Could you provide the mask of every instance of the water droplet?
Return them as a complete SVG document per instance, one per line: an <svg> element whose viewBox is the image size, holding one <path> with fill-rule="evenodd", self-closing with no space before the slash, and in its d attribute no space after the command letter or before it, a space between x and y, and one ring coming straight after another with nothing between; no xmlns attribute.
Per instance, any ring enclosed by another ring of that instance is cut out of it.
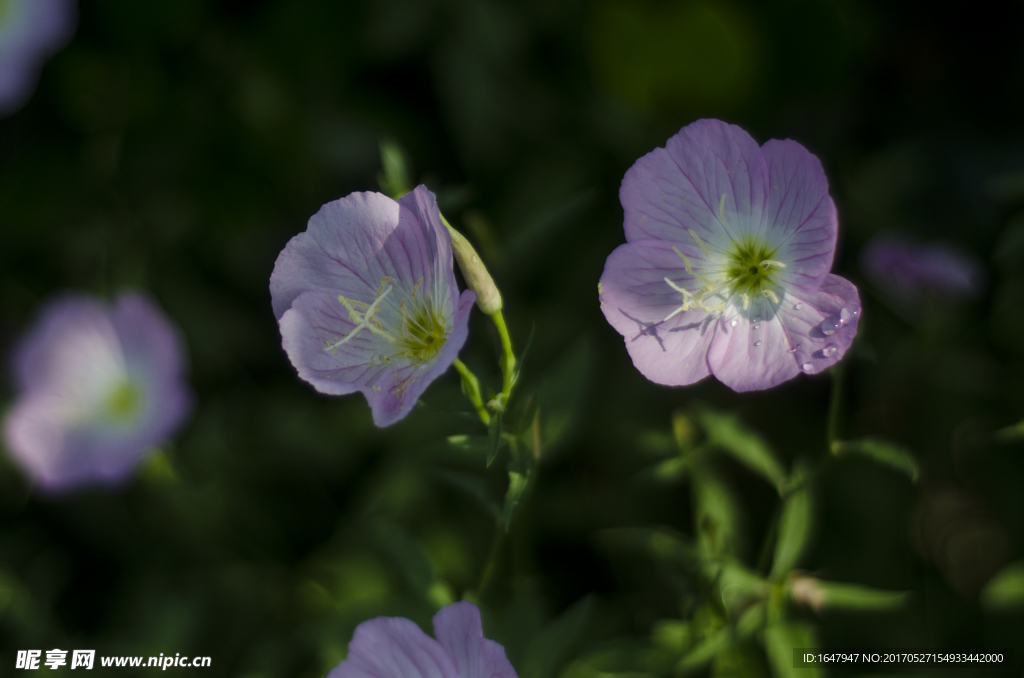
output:
<svg viewBox="0 0 1024 678"><path fill-rule="evenodd" d="M849 322L856 318L856 312L850 309L844 308L840 312L840 323L844 324Z"/></svg>
<svg viewBox="0 0 1024 678"><path fill-rule="evenodd" d="M804 306L804 304L802 303L798 303L794 305L794 310L801 310Z"/></svg>
<svg viewBox="0 0 1024 678"><path fill-rule="evenodd" d="M837 347L831 344L830 344L821 350L824 357L830 357L836 354L837 350Z"/></svg>
<svg viewBox="0 0 1024 678"><path fill-rule="evenodd" d="M813 367L814 366L810 363L804 363L801 367L801 369L805 372L809 372Z"/></svg>
<svg viewBox="0 0 1024 678"><path fill-rule="evenodd" d="M754 342L754 346L761 346L763 342L760 340Z"/></svg>
<svg viewBox="0 0 1024 678"><path fill-rule="evenodd" d="M820 330L824 335L829 336L833 335L842 324L836 319L829 318L822 321L819 327Z"/></svg>
<svg viewBox="0 0 1024 678"><path fill-rule="evenodd" d="M791 353L795 353L799 350L800 350L801 346L799 343L791 348L786 352Z"/></svg>
<svg viewBox="0 0 1024 678"><path fill-rule="evenodd" d="M735 327L738 325L738 320L734 318L730 321L730 326Z"/></svg>
<svg viewBox="0 0 1024 678"><path fill-rule="evenodd" d="M752 326L754 330L758 330L760 327L760 323L756 323Z"/></svg>

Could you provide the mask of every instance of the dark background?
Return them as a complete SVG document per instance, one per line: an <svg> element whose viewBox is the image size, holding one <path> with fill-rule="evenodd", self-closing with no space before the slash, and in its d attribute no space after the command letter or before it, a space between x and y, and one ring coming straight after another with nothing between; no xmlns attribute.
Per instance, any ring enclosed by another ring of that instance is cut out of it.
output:
<svg viewBox="0 0 1024 678"><path fill-rule="evenodd" d="M737 395L711 378L690 388L664 388L645 381L598 310L596 287L607 254L624 240L617 186L630 164L697 117L717 117L739 124L757 139L796 138L823 161L840 214L840 242L834 271L858 284L865 307L857 346L845 357L841 436L873 435L906 445L923 464L917 484L885 468L854 460L831 465L818 484L817 537L801 564L823 578L912 592L904 610L883 614L802 611L827 647L1020 648L1024 617L980 608L978 594L997 570L1023 555L1024 444L993 442L990 432L1024 418L1024 3L836 0L713 1L449 0L316 1L86 0L73 42L46 65L33 100L0 124L0 347L5 353L54 291L77 288L108 296L125 287L148 290L187 338L197 406L175 441L123 488L41 497L7 460L0 474L0 662L24 648L95 648L99 654L211 655L214 667L194 675L321 676L341 658L356 623L381 613L408 616L425 625L438 605L475 588L491 547L493 520L488 507L504 495L504 471L444 444L444 435L484 432L465 412L454 372L437 381L406 421L377 430L362 397L325 398L297 378L282 350L267 289L276 254L322 204L356 190L378 190L379 142L389 139L406 150L414 177L436 191L444 213L476 243L505 296L505 314L518 350L535 328L520 393L545 393L550 439L537 485L517 519L485 630L505 644L521 678L592 675L569 661L608 646L642 645L657 620L685 615L680 583L649 562L602 546L600 529L661 524L692 532L688 486L652 483L643 470L658 461L645 441L669 434L671 413L701 400L735 412L786 460L824 456L829 378L803 376L767 392ZM861 276L857 252L882 230L951 243L980 258L989 276L981 297L968 303L935 295L908 316ZM743 510L746 560L754 562L778 497L738 464L721 467ZM462 358L492 387L498 385L497 336L476 310Z"/></svg>

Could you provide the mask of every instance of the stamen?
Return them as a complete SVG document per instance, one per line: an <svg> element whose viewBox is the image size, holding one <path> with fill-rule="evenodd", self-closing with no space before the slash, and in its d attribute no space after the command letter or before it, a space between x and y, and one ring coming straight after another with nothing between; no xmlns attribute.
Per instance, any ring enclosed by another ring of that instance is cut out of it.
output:
<svg viewBox="0 0 1024 678"><path fill-rule="evenodd" d="M762 291L765 297L769 298L773 303L777 304L779 303L779 299L775 293L771 290L767 289L763 289Z"/></svg>
<svg viewBox="0 0 1024 678"><path fill-rule="evenodd" d="M725 201L727 196L724 192L721 196L719 207L719 219L724 226L726 223L724 213L724 209Z"/></svg>
<svg viewBox="0 0 1024 678"><path fill-rule="evenodd" d="M367 308L365 314L361 314L355 309L355 305L365 303L349 300L340 294L338 298L340 303L348 310L350 322L357 322L356 327L344 337L333 344L326 347L324 352L329 352L346 343L351 339L362 329L367 329L373 333L383 337L390 341L394 341L393 337L384 330L380 321L372 317L379 304L394 287L389 286L382 293L378 292L379 296ZM375 323L370 325L371 320Z"/></svg>
<svg viewBox="0 0 1024 678"><path fill-rule="evenodd" d="M742 301L744 310L748 310L750 305L750 299L748 295L744 292L740 294Z"/></svg>
<svg viewBox="0 0 1024 678"><path fill-rule="evenodd" d="M701 250L704 257L706 260L708 257L708 251L701 239L692 229L688 229L688 233L692 236Z"/></svg>
<svg viewBox="0 0 1024 678"><path fill-rule="evenodd" d="M774 260L766 259L760 262L759 266L766 271L773 266L779 268L786 268L786 264Z"/></svg>

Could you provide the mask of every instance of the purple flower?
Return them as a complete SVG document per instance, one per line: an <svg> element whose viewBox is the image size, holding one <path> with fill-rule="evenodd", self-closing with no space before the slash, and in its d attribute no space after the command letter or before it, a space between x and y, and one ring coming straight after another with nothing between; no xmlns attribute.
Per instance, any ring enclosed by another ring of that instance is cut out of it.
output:
<svg viewBox="0 0 1024 678"><path fill-rule="evenodd" d="M429 637L413 622L405 618L380 617L364 622L357 627L349 647L348 658L333 668L326 678L516 678L515 671L507 659L502 645L483 637L479 609L473 604L464 600L444 607L432 618L436 640Z"/></svg>
<svg viewBox="0 0 1024 678"><path fill-rule="evenodd" d="M377 426L386 426L405 417L427 386L450 366L467 338L469 314L476 295L468 290L459 295L454 276L450 235L442 224L434 195L421 185L397 202L379 193L355 193L325 205L309 221L307 230L291 239L277 259L270 282L273 310L279 322L285 351L300 376L322 393L339 395L361 391L368 400Z"/></svg>
<svg viewBox="0 0 1024 678"><path fill-rule="evenodd" d="M712 374L736 392L770 388L803 372L817 373L841 359L857 331L860 308L858 292L850 282L830 273L837 236L837 215L820 161L794 140L770 140L761 147L741 128L715 120L699 120L685 127L666 144L638 160L625 175L620 191L627 242L609 255L599 286L600 304L608 322L622 335L636 368L650 380L665 385L688 385Z"/></svg>
<svg viewBox="0 0 1024 678"><path fill-rule="evenodd" d="M115 483L127 477L150 448L163 441L180 425L190 405L190 394L183 378L185 359L181 337L154 304L137 293L121 293L112 307L85 295L69 295L57 298L45 307L38 322L21 341L14 354L14 368L19 397L5 419L5 441L12 456L41 487L54 492L89 483Z"/></svg>
<svg viewBox="0 0 1024 678"><path fill-rule="evenodd" d="M25 103L34 89L40 67L47 57L61 47L71 37L77 18L75 3L71 0L0 0L0 116L11 113Z"/></svg>
<svg viewBox="0 0 1024 678"><path fill-rule="evenodd" d="M970 255L953 247L937 243L920 243L892 234L881 234L869 241L861 251L860 262L862 271L879 288L904 302L915 302L930 294L955 299L967 299L977 297L984 285L984 271L980 263Z"/></svg>

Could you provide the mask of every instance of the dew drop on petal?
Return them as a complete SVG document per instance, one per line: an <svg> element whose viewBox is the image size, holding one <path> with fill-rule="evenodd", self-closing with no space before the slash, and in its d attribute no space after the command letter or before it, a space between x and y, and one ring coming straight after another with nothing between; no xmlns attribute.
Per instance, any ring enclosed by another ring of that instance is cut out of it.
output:
<svg viewBox="0 0 1024 678"><path fill-rule="evenodd" d="M804 306L804 304L802 303L798 303L793 306L794 310L801 310Z"/></svg>
<svg viewBox="0 0 1024 678"><path fill-rule="evenodd" d="M735 327L738 325L738 320L734 318L730 321L730 326Z"/></svg>
<svg viewBox="0 0 1024 678"><path fill-rule="evenodd" d="M754 346L761 346L763 342L760 340L754 342Z"/></svg>
<svg viewBox="0 0 1024 678"><path fill-rule="evenodd" d="M840 324L844 324L849 322L856 318L856 312L850 309L844 308L840 312Z"/></svg>
<svg viewBox="0 0 1024 678"><path fill-rule="evenodd" d="M809 372L813 367L814 366L810 363L804 363L801 367L801 369L805 372Z"/></svg>
<svg viewBox="0 0 1024 678"><path fill-rule="evenodd" d="M841 322L835 319L829 318L822 321L819 328L823 335L829 336L834 335L841 325Z"/></svg>
<svg viewBox="0 0 1024 678"><path fill-rule="evenodd" d="M821 350L824 357L831 357L837 353L837 347L831 344L830 344Z"/></svg>
<svg viewBox="0 0 1024 678"><path fill-rule="evenodd" d="M801 346L802 345L798 344L787 350L787 352L792 354L798 352L796 351L800 350Z"/></svg>
<svg viewBox="0 0 1024 678"><path fill-rule="evenodd" d="M758 330L760 327L760 323L756 323L752 326L754 330Z"/></svg>

